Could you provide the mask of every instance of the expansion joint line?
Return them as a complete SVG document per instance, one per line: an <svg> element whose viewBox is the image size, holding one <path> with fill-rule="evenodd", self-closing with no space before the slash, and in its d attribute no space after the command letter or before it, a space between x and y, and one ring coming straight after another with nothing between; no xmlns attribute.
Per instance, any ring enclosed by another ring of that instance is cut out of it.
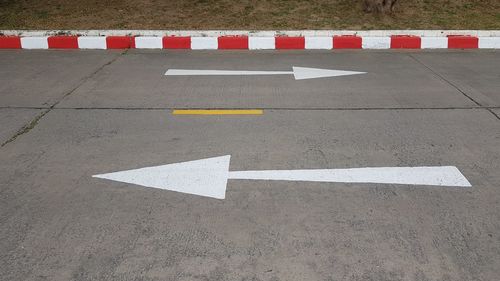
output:
<svg viewBox="0 0 500 281"><path fill-rule="evenodd" d="M464 96L477 105L482 108L484 108L499 120L500 120L500 116L498 115L490 108L485 107L469 95L462 90L462 89L450 81L433 69L411 54L408 54L409 58L410 57L418 63L430 71L435 75L458 91Z"/></svg>
<svg viewBox="0 0 500 281"><path fill-rule="evenodd" d="M410 57L418 63L430 71L435 75L448 84L454 88L471 101L477 105L481 107L484 107L480 103L466 93L456 85L447 79L442 75L421 61L412 55L410 54L407 55Z"/></svg>

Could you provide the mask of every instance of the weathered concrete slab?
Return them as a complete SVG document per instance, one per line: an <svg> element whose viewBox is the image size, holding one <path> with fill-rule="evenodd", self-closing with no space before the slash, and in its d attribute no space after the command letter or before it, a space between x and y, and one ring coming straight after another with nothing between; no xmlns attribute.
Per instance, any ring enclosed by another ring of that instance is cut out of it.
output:
<svg viewBox="0 0 500 281"><path fill-rule="evenodd" d="M219 51L155 51L133 50L108 67L98 76L90 79L70 97L61 103L60 107L106 108L110 107L155 108L204 108L208 107L225 108L375 108L468 107L476 105L458 91L405 53L391 52L356 52L334 53L330 51L316 52L284 51L286 52L272 51L267 52ZM164 73L170 68L189 69L230 70L250 70L291 71L294 66L369 72L367 74L341 77L304 80L297 81L290 75L277 76L185 77L165 77ZM484 60L480 55L478 61Z"/></svg>
<svg viewBox="0 0 500 281"><path fill-rule="evenodd" d="M499 69L500 59L500 52L491 50L490 51L474 52L467 52L463 51L457 52L427 52L414 54L415 57L440 75L445 79L456 86L466 94L484 106L500 106L500 73Z"/></svg>
<svg viewBox="0 0 500 281"><path fill-rule="evenodd" d="M470 100L461 91L483 105L498 106L498 52L482 51L416 52L412 51L334 52L187 52L131 50L129 54L98 51L0 51L0 75L0 107L28 107L0 109L0 140L8 138L48 106L61 102L35 125L0 150L0 280L399 280L497 280L500 261L500 190L500 121L489 111ZM405 186L377 184L344 184L229 180L226 197L223 201L92 178L96 174L218 156L231 154L230 170L309 169L395 166L456 165L472 184L472 188ZM260 77L164 77L167 68L258 70L290 70L292 66L367 71L367 75L296 81L290 76ZM264 115L204 116L173 115L166 108L199 108L264 108Z"/></svg>
<svg viewBox="0 0 500 281"><path fill-rule="evenodd" d="M113 280L186 280L193 279L242 280L249 279L272 280L341 280L347 276L352 280L493 280L499 275L500 191L500 161L500 122L485 109L470 110L377 110L335 111L281 110L267 111L261 116L174 116L163 110L55 110L46 115L34 129L0 150L0 224L0 266L4 279L36 280L42 278L53 280L86 279ZM473 185L471 189L377 185L242 181L229 181L227 198L223 201L95 179L91 175L104 172L184 161L231 153L231 170L267 169L334 168L372 166L456 165Z"/></svg>
<svg viewBox="0 0 500 281"><path fill-rule="evenodd" d="M4 50L0 50L0 76L0 106L23 107L47 107L52 105L80 84L88 76L120 54L120 52L112 51L89 51L69 50L43 51Z"/></svg>

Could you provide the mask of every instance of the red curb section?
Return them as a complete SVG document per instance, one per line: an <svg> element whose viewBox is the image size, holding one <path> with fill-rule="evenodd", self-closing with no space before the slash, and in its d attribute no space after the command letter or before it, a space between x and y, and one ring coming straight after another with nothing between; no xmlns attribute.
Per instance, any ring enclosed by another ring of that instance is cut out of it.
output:
<svg viewBox="0 0 500 281"><path fill-rule="evenodd" d="M78 37L76 36L51 36L53 37L48 37L48 45L49 49L78 49Z"/></svg>
<svg viewBox="0 0 500 281"><path fill-rule="evenodd" d="M333 41L333 49L361 49L362 47L362 37L355 36L351 35L346 35L344 36L334 36Z"/></svg>
<svg viewBox="0 0 500 281"><path fill-rule="evenodd" d="M420 49L421 47L421 38L416 36L398 35L394 35L396 36L391 36L391 49Z"/></svg>
<svg viewBox="0 0 500 281"><path fill-rule="evenodd" d="M133 37L129 36L108 36L107 38L106 36L106 41L107 49L127 49L136 47L133 45L135 45Z"/></svg>
<svg viewBox="0 0 500 281"><path fill-rule="evenodd" d="M448 36L448 48L453 49L477 49L478 47L479 38L477 37L467 36L455 35L452 35Z"/></svg>
<svg viewBox="0 0 500 281"><path fill-rule="evenodd" d="M191 47L191 37L163 37L163 42L162 40L163 45L163 49L190 49Z"/></svg>
<svg viewBox="0 0 500 281"><path fill-rule="evenodd" d="M218 37L218 49L248 49L249 44L248 41L248 37L246 36L221 36L223 37Z"/></svg>
<svg viewBox="0 0 500 281"><path fill-rule="evenodd" d="M305 38L303 37L275 37L275 48L278 49L305 49Z"/></svg>
<svg viewBox="0 0 500 281"><path fill-rule="evenodd" d="M16 36L0 36L0 49L21 49L21 41L20 37Z"/></svg>

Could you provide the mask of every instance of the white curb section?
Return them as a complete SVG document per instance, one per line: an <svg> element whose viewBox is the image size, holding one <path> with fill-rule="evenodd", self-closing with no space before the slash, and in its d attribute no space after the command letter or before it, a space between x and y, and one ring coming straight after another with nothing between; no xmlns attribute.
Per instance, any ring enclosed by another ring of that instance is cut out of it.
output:
<svg viewBox="0 0 500 281"><path fill-rule="evenodd" d="M482 49L500 49L500 37L479 37L479 48Z"/></svg>
<svg viewBox="0 0 500 281"><path fill-rule="evenodd" d="M273 37L249 37L249 49L252 50L260 50L271 49L275 49L275 38Z"/></svg>
<svg viewBox="0 0 500 281"><path fill-rule="evenodd" d="M191 40L191 49L196 50L213 50L218 49L218 39L215 37L192 37Z"/></svg>
<svg viewBox="0 0 500 281"><path fill-rule="evenodd" d="M444 37L422 37L421 40L421 48L424 49L446 49L448 46L448 38Z"/></svg>
<svg viewBox="0 0 500 281"><path fill-rule="evenodd" d="M21 44L23 49L48 49L48 37L25 37L21 38Z"/></svg>
<svg viewBox="0 0 500 281"><path fill-rule="evenodd" d="M162 37L136 37L135 40L135 47L138 49L161 49L163 48Z"/></svg>
<svg viewBox="0 0 500 281"><path fill-rule="evenodd" d="M331 37L305 37L305 49L333 49L333 38Z"/></svg>
<svg viewBox="0 0 500 281"><path fill-rule="evenodd" d="M106 38L104 37L78 37L78 45L80 49L107 49Z"/></svg>
<svg viewBox="0 0 500 281"><path fill-rule="evenodd" d="M363 49L390 49L391 39L390 37L363 37L362 46Z"/></svg>

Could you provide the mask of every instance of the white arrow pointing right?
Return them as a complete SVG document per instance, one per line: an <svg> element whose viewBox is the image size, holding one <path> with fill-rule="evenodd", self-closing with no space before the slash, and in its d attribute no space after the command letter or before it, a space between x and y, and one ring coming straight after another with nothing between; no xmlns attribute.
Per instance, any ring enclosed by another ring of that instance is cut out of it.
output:
<svg viewBox="0 0 500 281"><path fill-rule="evenodd" d="M366 168L338 169L283 170L245 171L229 171L230 155L191 161L110 173L92 176L99 178L128 183L149 187L169 190L220 199L224 199L228 179L298 181L325 182L361 183L372 183L439 186L468 187L472 186L456 167L452 166L418 167L388 167Z"/></svg>
<svg viewBox="0 0 500 281"><path fill-rule="evenodd" d="M298 67L293 66L293 71L252 71L230 70L199 70L177 69L168 69L165 74L167 76L236 76L259 75L294 75L295 80L299 80L319 78L328 77L345 76L350 75L365 74L366 72L347 71L341 70L320 69L316 68Z"/></svg>

